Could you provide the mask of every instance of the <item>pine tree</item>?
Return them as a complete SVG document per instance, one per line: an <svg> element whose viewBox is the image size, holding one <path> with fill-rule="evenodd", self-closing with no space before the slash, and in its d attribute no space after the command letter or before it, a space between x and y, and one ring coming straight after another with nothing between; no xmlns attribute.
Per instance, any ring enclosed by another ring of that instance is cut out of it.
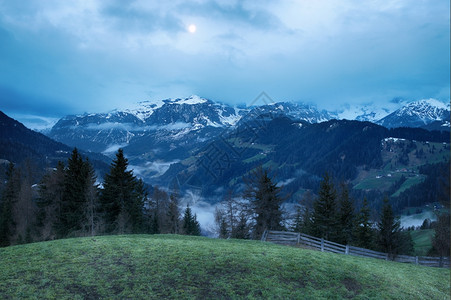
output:
<svg viewBox="0 0 451 300"><path fill-rule="evenodd" d="M337 216L336 199L336 192L328 174L326 172L320 184L319 196L314 203L313 207L312 226L313 231L316 236L324 238L328 240L336 240L336 228L338 224Z"/></svg>
<svg viewBox="0 0 451 300"><path fill-rule="evenodd" d="M64 189L65 168L63 162L58 162L56 169L49 172L42 178L39 190L39 197L37 201L38 211L37 222L37 226L40 232L41 239L46 240L52 240L56 238L56 234L54 226L57 222L61 209L62 197Z"/></svg>
<svg viewBox="0 0 451 300"><path fill-rule="evenodd" d="M239 239L249 239L250 237L250 227L248 223L248 217L246 213L242 210L239 213L237 223L235 230L232 235L232 238Z"/></svg>
<svg viewBox="0 0 451 300"><path fill-rule="evenodd" d="M215 218L215 222L217 226L219 235L219 238L224 239L228 238L230 233L228 229L229 225L227 222L226 217L226 211L218 205L215 209L215 213L214 214Z"/></svg>
<svg viewBox="0 0 451 300"><path fill-rule="evenodd" d="M392 208L387 197L385 197L383 203L382 212L380 216L380 220L378 224L378 240L380 249L384 252L393 255L397 254L399 250L400 244L400 224L399 220L395 218Z"/></svg>
<svg viewBox="0 0 451 300"><path fill-rule="evenodd" d="M432 241L433 245L434 254L438 254L440 257L449 256L450 252L450 214L444 212L438 215L438 219L434 229L435 229L435 233Z"/></svg>
<svg viewBox="0 0 451 300"><path fill-rule="evenodd" d="M313 227L312 216L312 211L311 209L313 205L313 200L311 192L308 191L303 194L302 199L297 206L296 211L294 222L292 229L296 232L307 234L315 234L312 231Z"/></svg>
<svg viewBox="0 0 451 300"><path fill-rule="evenodd" d="M193 216L192 211L188 204L187 206L184 213L183 224L183 229L185 234L188 235L200 235L201 231L200 225L198 221L197 222L197 217L195 213Z"/></svg>
<svg viewBox="0 0 451 300"><path fill-rule="evenodd" d="M370 249L374 248L373 240L374 242L374 235L372 227L370 221L370 210L368 206L367 198L364 198L363 205L356 219L355 228L355 242L354 240L355 245L363 248Z"/></svg>
<svg viewBox="0 0 451 300"><path fill-rule="evenodd" d="M81 155L76 148L74 148L64 173L64 188L61 198L61 202L58 208L58 214L54 226L58 237L77 236L83 236L90 232L89 227L90 221L89 212L87 208L90 204L97 201L96 190L97 188L95 184L96 178L92 167L88 160L84 161Z"/></svg>
<svg viewBox="0 0 451 300"><path fill-rule="evenodd" d="M83 160L76 147L73 151L71 156L68 160L68 164L65 172L64 183L64 188L62 196L60 209L55 226L58 238L66 237L70 235L81 235L82 227L86 222L84 211L85 204L85 191L86 185L85 168Z"/></svg>
<svg viewBox="0 0 451 300"><path fill-rule="evenodd" d="M339 222L338 231L338 235L337 233L338 238L337 242L341 243L346 245L351 243L353 239L353 232L355 220L354 207L352 199L349 196L349 192L347 186L342 184L339 206L338 218Z"/></svg>
<svg viewBox="0 0 451 300"><path fill-rule="evenodd" d="M146 198L146 194L144 184L133 175L133 171L127 171L128 161L125 157L121 148L116 155L116 159L112 162L109 174L105 175L104 185L100 198L101 208L103 215L105 230L106 233L136 233L142 231L143 227L143 206Z"/></svg>
<svg viewBox="0 0 451 300"><path fill-rule="evenodd" d="M16 171L13 163L10 163L6 173L7 183L2 195L0 206L0 246L3 247L9 246L11 243L11 239L15 232L15 226L16 224L13 215L13 208L16 201L20 186L20 177Z"/></svg>
<svg viewBox="0 0 451 300"><path fill-rule="evenodd" d="M245 180L246 188L244 194L244 198L250 201L255 222L254 229L254 237L259 239L265 230L278 230L282 229L282 212L280 207L283 201L283 200L279 195L281 191L280 187L273 183L273 179L269 176L268 170L267 170L260 167L251 173L251 176Z"/></svg>

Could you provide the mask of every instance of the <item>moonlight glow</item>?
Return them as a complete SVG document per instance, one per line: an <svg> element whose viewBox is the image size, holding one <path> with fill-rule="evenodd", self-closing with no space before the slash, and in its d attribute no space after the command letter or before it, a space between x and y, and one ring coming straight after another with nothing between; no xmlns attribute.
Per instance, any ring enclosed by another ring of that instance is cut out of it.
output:
<svg viewBox="0 0 451 300"><path fill-rule="evenodd" d="M188 26L188 31L191 33L195 33L197 29L196 26L197 25L191 24Z"/></svg>

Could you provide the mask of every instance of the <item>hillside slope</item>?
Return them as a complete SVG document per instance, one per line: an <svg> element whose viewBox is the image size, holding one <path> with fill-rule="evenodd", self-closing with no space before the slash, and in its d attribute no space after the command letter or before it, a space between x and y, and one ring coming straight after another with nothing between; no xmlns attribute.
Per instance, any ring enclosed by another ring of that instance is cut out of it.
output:
<svg viewBox="0 0 451 300"><path fill-rule="evenodd" d="M449 297L450 288L449 279L450 273L448 269L431 268L320 252L253 241L233 240L221 240L170 235L131 235L68 239L17 246L0 249L0 297L4 299L37 297L65 299L130 298L212 299L223 298L255 298L312 299L335 298L388 299L444 299Z"/></svg>
<svg viewBox="0 0 451 300"><path fill-rule="evenodd" d="M66 145L51 139L43 134L34 131L26 127L21 123L11 118L0 110L0 159L7 160L17 164L21 163L28 159L40 167L55 167L58 161L66 161L73 149ZM81 151L82 155L89 158L92 165L98 170L100 174L104 173L108 170L110 159L100 154Z"/></svg>

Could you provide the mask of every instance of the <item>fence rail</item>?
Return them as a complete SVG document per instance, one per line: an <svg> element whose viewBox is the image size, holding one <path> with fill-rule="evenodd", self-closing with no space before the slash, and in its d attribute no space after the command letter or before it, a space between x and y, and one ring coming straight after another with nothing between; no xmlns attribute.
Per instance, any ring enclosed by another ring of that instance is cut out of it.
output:
<svg viewBox="0 0 451 300"><path fill-rule="evenodd" d="M441 267L450 268L450 257L436 257L414 256L400 255L390 256L389 254L371 250L337 243L300 233L281 231L267 231L263 232L262 241L266 241L278 244L289 245L302 245L325 252L329 252L341 254L387 260L391 260L402 263L409 263L433 267Z"/></svg>

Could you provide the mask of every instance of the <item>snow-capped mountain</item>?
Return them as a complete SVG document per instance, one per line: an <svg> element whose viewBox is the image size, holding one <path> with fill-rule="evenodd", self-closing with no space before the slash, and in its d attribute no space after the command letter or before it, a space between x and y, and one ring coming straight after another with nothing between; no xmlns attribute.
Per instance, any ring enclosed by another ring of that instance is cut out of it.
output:
<svg viewBox="0 0 451 300"><path fill-rule="evenodd" d="M387 128L402 127L423 127L435 122L449 124L450 116L450 104L445 104L435 99L423 99L415 102L411 102L390 114L379 120L377 123Z"/></svg>
<svg viewBox="0 0 451 300"><path fill-rule="evenodd" d="M421 126L428 124L434 128L442 125L443 120L447 121L449 129L449 106L432 99L413 102L389 115L390 109L373 104L364 106L349 106L339 112L320 111L312 105L283 102L253 107L233 107L196 96L186 98L168 99L152 102L146 101L122 110L116 110L106 113L98 113L64 117L57 122L47 135L60 142L89 151L99 152L113 157L118 148L123 148L131 164L140 175L147 178L154 178L163 174L173 162L181 162L229 129L239 126L248 121L260 117L264 120L282 116L288 117L295 121L301 121L313 124L335 119L346 119L375 122L380 119L378 123L386 127L411 126ZM403 103L391 103L398 108Z"/></svg>
<svg viewBox="0 0 451 300"><path fill-rule="evenodd" d="M390 107L378 105L376 102L371 104L361 105L347 105L342 109L339 110L334 113L334 116L338 119L365 121L373 122L374 123L386 116L393 111L393 103Z"/></svg>
<svg viewBox="0 0 451 300"><path fill-rule="evenodd" d="M316 106L307 104L299 103L281 102L260 106L252 108L246 116L241 121L241 122L254 118L259 116L257 115L268 115L272 117L281 116L287 116L295 120L305 121L309 123L318 123L330 120L334 118L332 114L324 110L319 111Z"/></svg>

